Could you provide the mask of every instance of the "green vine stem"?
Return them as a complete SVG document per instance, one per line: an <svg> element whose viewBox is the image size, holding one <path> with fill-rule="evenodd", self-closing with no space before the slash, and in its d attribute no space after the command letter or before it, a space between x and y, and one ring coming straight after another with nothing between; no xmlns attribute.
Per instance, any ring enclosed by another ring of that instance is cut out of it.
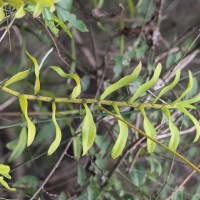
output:
<svg viewBox="0 0 200 200"><path fill-rule="evenodd" d="M61 97L52 98L50 97L37 95L23 94L28 100L38 100L48 102L65 103L71 103L78 104L89 103L89 104L93 103L99 105L99 108L105 112L109 115L113 116L115 118L120 120L126 124L130 127L138 132L142 135L154 142L168 151L172 153L178 157L187 164L195 170L200 173L200 169L197 167L192 163L177 152L176 151L171 149L153 138L130 123L116 115L111 112L100 105L108 105L112 106L114 102L114 104L120 107L129 107L138 108L141 106L144 108L162 109L163 108L172 109L176 109L176 107L175 107L170 104L162 104L142 103L130 103L126 102L118 101L91 99L72 99ZM5 86L0 86L0 89L5 92L14 96L18 97L22 94L18 92L8 88Z"/></svg>
<svg viewBox="0 0 200 200"><path fill-rule="evenodd" d="M128 125L128 126L136 131L145 137L151 140L168 151L175 155L179 158L189 166L195 170L200 173L200 169L191 162L181 155L176 151L173 150L161 143L157 140L148 135L144 132L139 129L127 121L116 115L111 112L105 108L100 105L99 104L99 108L105 112L109 115L114 117L114 118L119 120L123 122Z"/></svg>
<svg viewBox="0 0 200 200"><path fill-rule="evenodd" d="M97 104L108 105L112 106L114 102L114 104L120 107L128 107L137 108L142 105L142 107L146 108L161 109L164 107L164 108L171 109L176 109L175 107L170 104L161 104L143 103L131 103L119 101L106 100L90 99L78 99L59 97L54 98L45 96L36 95L26 94L22 94L29 100L38 100L46 102L51 102L53 101L57 103L66 103L81 104L83 103L94 104L92 103ZM1 86L1 88L0 89L5 92L14 96L18 97L21 93L8 88L5 86Z"/></svg>

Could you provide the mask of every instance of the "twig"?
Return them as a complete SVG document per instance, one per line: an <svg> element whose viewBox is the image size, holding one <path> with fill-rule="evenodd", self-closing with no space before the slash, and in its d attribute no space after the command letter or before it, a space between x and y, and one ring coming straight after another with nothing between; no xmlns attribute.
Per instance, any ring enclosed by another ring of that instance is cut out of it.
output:
<svg viewBox="0 0 200 200"><path fill-rule="evenodd" d="M49 174L41 185L35 193L31 198L30 200L34 200L34 199L38 194L42 189L43 191L43 189L45 185L51 177L55 171L59 166L62 160L66 154L66 153L70 146L72 141L72 138L66 146L64 150L56 164L54 166Z"/></svg>
<svg viewBox="0 0 200 200"><path fill-rule="evenodd" d="M166 198L166 200L170 200L172 196L180 190L190 179L196 172L196 170L192 170L186 177L184 181L182 182L181 183L172 193L169 197ZM198 168L200 168L200 164L199 163Z"/></svg>

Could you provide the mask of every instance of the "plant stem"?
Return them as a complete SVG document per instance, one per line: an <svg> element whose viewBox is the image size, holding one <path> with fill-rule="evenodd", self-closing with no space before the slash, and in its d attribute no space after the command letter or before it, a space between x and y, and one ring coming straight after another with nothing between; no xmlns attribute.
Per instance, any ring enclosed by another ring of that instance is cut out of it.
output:
<svg viewBox="0 0 200 200"><path fill-rule="evenodd" d="M184 157L177 152L171 149L165 145L161 143L157 140L148 135L144 132L139 129L127 121L120 117L114 114L108 110L101 106L99 106L99 108L108 114L121 121L128 125L129 127L135 130L142 135L147 138L154 142L168 151L175 155L179 158L189 166L195 170L200 173L200 169Z"/></svg>
<svg viewBox="0 0 200 200"><path fill-rule="evenodd" d="M114 104L120 107L128 107L137 108L141 106L145 108L147 108L160 109L164 107L168 109L175 109L175 107L170 104L160 104L142 103L131 103L120 101L104 100L94 99L96 98L90 99L71 99L62 97L58 97L54 98L50 97L37 95L37 96L29 94L23 94L27 99L27 100L31 100L49 102L64 103L82 104L84 103L91 104L95 104L100 105L98 104L104 105L108 105L112 106ZM13 96L19 97L21 94L21 93L18 92L8 88L4 86L3 85L0 89L5 92L12 95Z"/></svg>

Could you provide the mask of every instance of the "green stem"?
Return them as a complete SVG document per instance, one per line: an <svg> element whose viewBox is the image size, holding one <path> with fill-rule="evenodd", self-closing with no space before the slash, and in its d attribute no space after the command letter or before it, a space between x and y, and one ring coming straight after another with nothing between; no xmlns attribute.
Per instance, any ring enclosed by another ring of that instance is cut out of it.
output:
<svg viewBox="0 0 200 200"><path fill-rule="evenodd" d="M135 130L142 135L147 138L151 140L168 151L175 155L179 158L189 166L195 170L200 173L200 169L184 157L177 152L171 149L165 145L161 143L157 140L148 135L144 132L139 129L127 121L118 116L114 114L108 110L101 106L99 106L99 108L108 114L121 121L128 125L129 127Z"/></svg>
<svg viewBox="0 0 200 200"><path fill-rule="evenodd" d="M114 104L120 107L128 107L137 108L141 106L145 108L162 109L162 108L173 109L177 109L170 104L160 104L142 103L131 103L120 101L105 100L91 99L71 99L62 97L58 97L54 98L50 97L37 95L37 96L29 94L23 94L28 100L33 100L37 101L37 100L46 102L50 102L54 101L57 103L66 103L81 104L86 103L91 104L95 104L100 105L98 104L104 105L108 105L112 106ZM3 85L0 89L5 92L12 95L17 97L22 94L20 93L18 92L8 88L4 86Z"/></svg>

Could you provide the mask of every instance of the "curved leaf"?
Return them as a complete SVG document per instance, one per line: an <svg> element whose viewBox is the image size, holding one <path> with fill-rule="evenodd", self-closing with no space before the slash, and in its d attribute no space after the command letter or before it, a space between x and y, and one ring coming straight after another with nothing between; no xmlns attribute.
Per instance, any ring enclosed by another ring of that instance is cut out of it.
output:
<svg viewBox="0 0 200 200"><path fill-rule="evenodd" d="M169 146L168 144L169 148L170 148L174 150L176 150L178 146L180 139L180 134L179 130L175 124L170 120L169 121L169 128L172 135L169 142Z"/></svg>
<svg viewBox="0 0 200 200"><path fill-rule="evenodd" d="M178 69L176 73L176 75L172 83L171 83L167 86L163 88L159 94L152 102L153 104L156 103L157 100L163 95L169 91L173 88L174 88L174 87L178 82L180 78L180 69Z"/></svg>
<svg viewBox="0 0 200 200"><path fill-rule="evenodd" d="M163 107L162 109L164 113L167 117L169 121L169 128L171 133L171 137L168 145L169 147L170 148L174 150L176 150L178 146L180 139L180 134L179 130L176 125L172 122L170 115L170 111L167 108Z"/></svg>
<svg viewBox="0 0 200 200"><path fill-rule="evenodd" d="M132 97L129 101L129 103L132 103L134 101L145 92L154 85L157 81L160 75L162 67L160 63L159 62L156 68L153 76L150 81L146 82L147 83L142 84Z"/></svg>
<svg viewBox="0 0 200 200"><path fill-rule="evenodd" d="M128 135L128 128L127 124L126 124L123 122L119 120L118 119L118 123L120 131L116 141L112 149L111 154L112 158L115 159L120 156L122 152L125 147L127 141ZM122 116L120 114L119 108L115 105L113 105L114 108L117 114L122 118Z"/></svg>
<svg viewBox="0 0 200 200"><path fill-rule="evenodd" d="M181 105L179 106L186 108L196 109L196 107L190 104L196 103L200 101L200 95L199 95L195 97L187 100L181 101L176 104L177 106Z"/></svg>
<svg viewBox="0 0 200 200"><path fill-rule="evenodd" d="M86 114L83 120L82 129L82 142L83 154L81 155L85 155L91 147L93 144L95 139L96 133L96 127L91 112L86 103L83 104L86 112Z"/></svg>
<svg viewBox="0 0 200 200"><path fill-rule="evenodd" d="M25 95L21 95L17 98L19 98L19 101L22 112L24 115L27 122L28 129L28 133L27 146L30 146L32 143L35 137L35 134L36 130L35 125L30 119L28 116L27 112L28 106L28 102Z"/></svg>
<svg viewBox="0 0 200 200"><path fill-rule="evenodd" d="M15 17L18 18L22 18L25 14L24 7L25 3L24 0L16 0L18 1L14 0L7 0L6 2L17 10L16 14L15 12Z"/></svg>
<svg viewBox="0 0 200 200"><path fill-rule="evenodd" d="M0 184L2 185L7 189L11 191L16 191L16 188L13 188L9 187L8 183L3 179L4 178L0 176Z"/></svg>
<svg viewBox="0 0 200 200"><path fill-rule="evenodd" d="M155 138L157 134L155 129L151 122L149 120L146 115L143 107L140 107L140 110L144 118L143 126L145 131L147 135L152 136L150 137ZM154 151L156 144L156 143L151 140L148 137L147 140L147 149L148 153L152 153Z"/></svg>
<svg viewBox="0 0 200 200"><path fill-rule="evenodd" d="M0 22L5 18L5 14L3 8L4 7L0 5Z"/></svg>
<svg viewBox="0 0 200 200"><path fill-rule="evenodd" d="M5 81L3 85L6 86L10 85L14 83L24 79L28 77L30 70L30 69L23 71L16 74L6 81Z"/></svg>
<svg viewBox="0 0 200 200"><path fill-rule="evenodd" d="M9 174L10 170L10 166L2 164L0 164L0 174L5 177L9 179L11 179L11 176Z"/></svg>
<svg viewBox="0 0 200 200"><path fill-rule="evenodd" d="M196 128L196 134L195 138L193 142L195 142L199 139L200 135L200 125L197 119L191 114L183 107L182 108L179 104L179 106L175 106L192 120L191 121L194 123L194 124Z"/></svg>
<svg viewBox="0 0 200 200"><path fill-rule="evenodd" d="M61 77L66 78L71 78L75 80L76 84L76 86L73 90L71 96L71 98L76 98L80 95L81 91L80 79L78 75L74 74L67 74L59 67L55 66L51 66L51 68L57 72Z"/></svg>
<svg viewBox="0 0 200 200"><path fill-rule="evenodd" d="M35 57L31 56L26 50L26 53L32 61L34 65L35 77L36 77L35 84L35 95L40 91L40 87L39 72L39 66L37 61Z"/></svg>
<svg viewBox="0 0 200 200"><path fill-rule="evenodd" d="M51 145L48 150L48 155L51 155L58 147L61 141L61 137L62 137L61 131L56 120L56 105L54 101L52 104L52 120L54 124L56 132L56 135L55 139Z"/></svg>
<svg viewBox="0 0 200 200"><path fill-rule="evenodd" d="M140 62L131 75L128 75L122 78L118 81L115 83L111 85L107 88L106 89L100 97L100 99L104 99L113 92L133 82L138 76L141 70L142 65L141 62Z"/></svg>
<svg viewBox="0 0 200 200"><path fill-rule="evenodd" d="M27 140L27 131L26 127L22 127L22 128L17 144L13 151L8 160L8 162L11 162L19 157L24 150L26 146Z"/></svg>
<svg viewBox="0 0 200 200"><path fill-rule="evenodd" d="M186 89L179 98L175 100L172 104L174 106L175 105L183 98L190 92L193 86L193 80L191 71L188 72L189 76L189 80L188 85Z"/></svg>

